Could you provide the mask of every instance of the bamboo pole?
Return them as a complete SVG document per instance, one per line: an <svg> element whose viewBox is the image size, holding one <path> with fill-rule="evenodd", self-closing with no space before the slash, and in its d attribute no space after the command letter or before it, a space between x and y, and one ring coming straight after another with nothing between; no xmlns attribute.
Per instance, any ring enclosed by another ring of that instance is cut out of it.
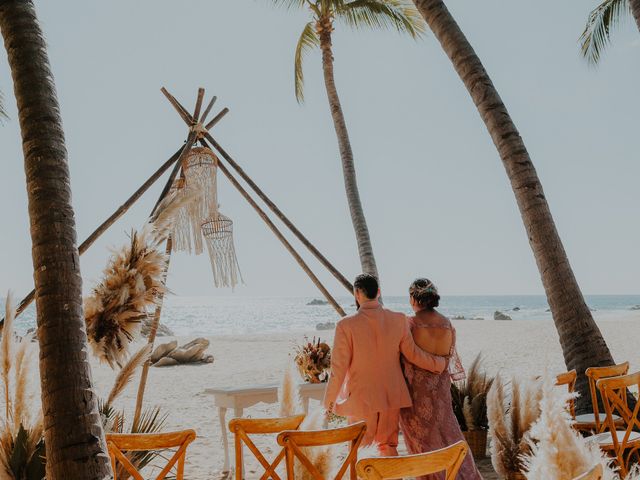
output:
<svg viewBox="0 0 640 480"><path fill-rule="evenodd" d="M158 207L169 191L181 167L183 157L191 148L196 140L196 133L190 132L176 164L167 181L164 188L152 210L150 217L154 215ZM150 363L148 359L143 366L137 393L136 404L134 415L134 425L138 424L142 411L142 407ZM148 343L153 351L157 330L160 322L164 298L164 294L160 293L159 296L148 338ZM166 250L167 260L163 274L163 285L166 285L167 278L171 255L173 247L173 242L170 234L166 241Z"/></svg>
<svg viewBox="0 0 640 480"><path fill-rule="evenodd" d="M304 260L268 216L250 195L242 186L224 164L218 162L218 167L245 199L254 209L294 258L327 300L341 317L344 317L346 314L342 308L320 281ZM205 140L200 140L203 146L208 146Z"/></svg>
<svg viewBox="0 0 640 480"><path fill-rule="evenodd" d="M142 407L150 363L150 357L144 364L142 370L137 394L135 411L133 421L133 426L138 425L142 411ZM148 342L151 346L151 354L154 345L158 327L160 322L161 314L163 305L164 293L160 292L148 338ZM165 252L167 257L166 263L163 274L163 284L166 285L167 278L173 244L171 236L168 236L166 243L166 248Z"/></svg>
<svg viewBox="0 0 640 480"><path fill-rule="evenodd" d="M109 217L90 234L82 243L78 248L80 256L87 251L91 245L131 207L176 161L180 156L185 147L184 145L179 148L177 152L162 165ZM19 315L31 304L35 297L35 290L32 290L27 296L23 298L16 310L16 317ZM4 317L0 321L0 331L4 324Z"/></svg>

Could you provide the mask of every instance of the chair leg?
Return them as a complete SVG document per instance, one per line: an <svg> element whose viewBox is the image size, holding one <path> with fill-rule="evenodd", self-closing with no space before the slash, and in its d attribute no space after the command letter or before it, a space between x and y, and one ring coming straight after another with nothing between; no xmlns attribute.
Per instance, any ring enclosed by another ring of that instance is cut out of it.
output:
<svg viewBox="0 0 640 480"><path fill-rule="evenodd" d="M235 441L234 445L235 449L235 480L243 480L243 464L244 464L242 456L243 455L242 442L240 436L236 433L234 436Z"/></svg>
<svg viewBox="0 0 640 480"><path fill-rule="evenodd" d="M178 459L177 466L177 471L176 480L184 480L184 473L185 455L183 455Z"/></svg>
<svg viewBox="0 0 640 480"><path fill-rule="evenodd" d="M295 480L294 477L295 473L294 472L294 457L293 453L290 448L287 446L285 448L285 457L287 477L287 480Z"/></svg>

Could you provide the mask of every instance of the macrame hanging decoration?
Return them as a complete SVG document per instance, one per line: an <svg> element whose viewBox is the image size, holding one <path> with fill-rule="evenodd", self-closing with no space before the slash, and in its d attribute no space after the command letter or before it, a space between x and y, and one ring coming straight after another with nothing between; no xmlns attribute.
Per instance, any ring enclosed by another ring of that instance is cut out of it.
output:
<svg viewBox="0 0 640 480"><path fill-rule="evenodd" d="M203 235L201 225L204 219L217 217L217 169L218 159L210 148L203 147L193 147L182 161L182 177L173 183L178 195L197 190L199 194L196 200L188 203L179 214L175 224L174 239L174 248L179 251L184 251L198 255L202 253L204 249Z"/></svg>
<svg viewBox="0 0 640 480"><path fill-rule="evenodd" d="M231 219L224 215L218 212L216 216L205 220L202 224L202 232L204 236L209 254L214 278L215 287L233 287L239 283L242 279L236 254L233 239L233 223Z"/></svg>

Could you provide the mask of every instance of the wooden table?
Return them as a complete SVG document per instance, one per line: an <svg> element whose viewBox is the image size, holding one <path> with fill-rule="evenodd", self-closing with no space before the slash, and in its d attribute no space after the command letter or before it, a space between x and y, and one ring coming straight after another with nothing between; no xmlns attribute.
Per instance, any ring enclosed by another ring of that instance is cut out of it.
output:
<svg viewBox="0 0 640 480"><path fill-rule="evenodd" d="M228 431L226 420L227 410L233 409L235 419L236 418L242 417L244 409L255 405L261 403L273 404L278 402L278 391L279 387L274 385L268 385L264 386L256 386L235 388L235 387L216 389L206 389L204 393L214 395L214 404L218 409L218 413L222 434L222 438L225 454L223 471L227 473L230 469L230 461ZM317 384L305 383L299 385L299 394L303 405L304 413L308 413L309 403L311 399L322 401L326 387L326 383Z"/></svg>

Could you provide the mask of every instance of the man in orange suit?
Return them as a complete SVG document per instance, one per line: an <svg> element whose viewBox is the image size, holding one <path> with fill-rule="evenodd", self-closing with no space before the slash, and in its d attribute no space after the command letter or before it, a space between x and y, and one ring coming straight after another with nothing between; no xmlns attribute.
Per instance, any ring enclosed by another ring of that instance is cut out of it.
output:
<svg viewBox="0 0 640 480"><path fill-rule="evenodd" d="M356 277L354 284L354 295L359 309L355 314L345 317L337 324L331 358L331 373L324 400L326 410L347 417L350 423L365 421L368 428L362 445L377 444L380 454L384 456L393 456L397 454L400 409L413 405L402 371L400 356L421 368L440 374L446 367L445 358L432 355L422 350L414 343L406 316L383 308L378 301L380 292L377 279L373 275L362 274Z"/></svg>

